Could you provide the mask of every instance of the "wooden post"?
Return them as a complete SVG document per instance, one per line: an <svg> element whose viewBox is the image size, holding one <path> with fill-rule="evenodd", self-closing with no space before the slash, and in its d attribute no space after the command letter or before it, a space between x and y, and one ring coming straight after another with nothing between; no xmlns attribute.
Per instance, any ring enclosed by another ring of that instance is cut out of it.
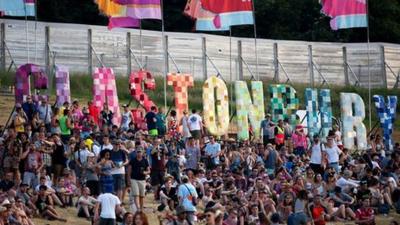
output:
<svg viewBox="0 0 400 225"><path fill-rule="evenodd" d="M164 54L165 60L164 68L165 74L163 75L167 76L167 74L169 71L169 55L168 50L169 52L168 36L166 34L164 37L165 44L164 49Z"/></svg>
<svg viewBox="0 0 400 225"><path fill-rule="evenodd" d="M44 54L45 60L45 72L47 75L49 79L49 93L51 93L53 85L53 78L54 74L51 74L51 69L50 50L50 28L51 27L47 26L45 28L45 50ZM53 66L55 66L54 64Z"/></svg>
<svg viewBox="0 0 400 225"><path fill-rule="evenodd" d="M347 49L344 45L342 49L343 61L344 72L345 80L345 85L348 86L350 85L349 74L348 62L347 57Z"/></svg>
<svg viewBox="0 0 400 225"><path fill-rule="evenodd" d="M314 82L315 84L314 77L314 73L313 60L312 45L308 45L308 49L309 63L308 61L310 80L310 85L313 89L314 87Z"/></svg>
<svg viewBox="0 0 400 225"><path fill-rule="evenodd" d="M206 38L204 37L202 37L202 60L203 74L203 78L205 81L208 77L207 72L207 57L206 42Z"/></svg>
<svg viewBox="0 0 400 225"><path fill-rule="evenodd" d="M6 33L5 24L3 23L1 23L1 35L0 39L1 43L1 59L0 66L2 71L6 71L6 47L5 43Z"/></svg>
<svg viewBox="0 0 400 225"><path fill-rule="evenodd" d="M93 68L92 55L92 29L88 29L88 37L87 35L88 41L87 39L88 43L88 54L87 56L88 60L88 73L90 76L93 72Z"/></svg>
<svg viewBox="0 0 400 225"><path fill-rule="evenodd" d="M279 44L275 43L273 45L273 55L274 59L273 57L274 71L274 81L277 83L279 83L280 79L279 74L279 69L278 52L278 45Z"/></svg>
<svg viewBox="0 0 400 225"><path fill-rule="evenodd" d="M382 44L382 46L380 46L381 65L381 74L384 88L388 88L387 83L387 78L386 67L385 52L385 48Z"/></svg>
<svg viewBox="0 0 400 225"><path fill-rule="evenodd" d="M243 69L242 51L242 42L240 39L237 43L238 53L237 60L238 68L237 66L238 70L238 74L239 80L244 80Z"/></svg>
<svg viewBox="0 0 400 225"><path fill-rule="evenodd" d="M129 32L127 32L126 39L126 43L127 59L127 72L128 76L131 74L132 70L132 63L131 46L131 33Z"/></svg>

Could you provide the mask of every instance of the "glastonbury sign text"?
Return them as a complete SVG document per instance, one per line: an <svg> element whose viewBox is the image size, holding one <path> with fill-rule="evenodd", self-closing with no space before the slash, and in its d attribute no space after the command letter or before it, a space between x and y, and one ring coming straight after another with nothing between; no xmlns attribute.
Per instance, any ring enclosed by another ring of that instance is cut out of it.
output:
<svg viewBox="0 0 400 225"><path fill-rule="evenodd" d="M280 119L288 119L292 125L296 125L296 113L299 108L299 99L294 88L286 84L269 84L270 101L268 106L264 106L264 92L263 81L250 81L250 91L246 81L234 81L234 88L235 104L236 109L237 135L239 140L249 140L249 128L251 128L256 138L260 137L260 129L261 123L265 116L266 107L268 107L272 115L272 120L276 122ZM228 134L230 118L230 113L228 89L226 84L219 76L212 76L203 83L203 115L205 125L211 135L221 136ZM367 148L367 131L363 122L365 118L365 105L363 100L357 93L340 93L340 102L343 142L344 146L349 149L358 149L362 150ZM316 90L308 87L305 91L305 104L306 108L308 133L311 137L316 134L326 137L332 128L332 114L331 93L329 89ZM96 106L102 109L106 105L115 113L114 124L120 124L120 111L114 72L111 68L96 68L93 77L93 101ZM392 133L396 114L397 96L388 96L386 102L384 96L374 95L373 99L382 130L385 143L388 149L393 149ZM19 67L16 74L15 85L16 89L15 96L17 103L22 103L24 97L30 94L30 88L29 75L35 76L35 89L46 89L48 84L47 77L37 65L27 64ZM150 72L143 70L131 73L129 81L131 95L147 112L155 104L146 93L144 89L155 90L155 81ZM189 74L183 74L169 73L167 77L167 84L173 87L174 93L175 107L179 120L185 111L189 109L188 89L194 85L193 77ZM69 76L67 67L57 66L57 95L61 95L57 99L58 106L70 98ZM134 117L144 117L140 112L135 111Z"/></svg>

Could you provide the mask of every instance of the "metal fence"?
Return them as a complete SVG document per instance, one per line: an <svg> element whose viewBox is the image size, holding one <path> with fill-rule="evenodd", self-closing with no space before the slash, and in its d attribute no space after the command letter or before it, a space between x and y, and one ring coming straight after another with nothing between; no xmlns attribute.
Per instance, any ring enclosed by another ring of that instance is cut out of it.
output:
<svg viewBox="0 0 400 225"><path fill-rule="evenodd" d="M71 72L92 73L94 67L105 66L113 68L117 75L125 75L144 66L156 75L162 75L166 66L170 72L190 73L197 79L204 79L211 75L221 75L226 81L252 78L268 79L278 82L287 82L306 83L312 86L349 85L368 86L368 67L371 78L371 87L380 87L395 88L399 87L400 63L400 45L385 43L371 43L369 64L367 46L364 42L355 44L291 41L282 41L259 39L257 51L259 57L258 74L256 68L255 48L253 39L243 38L235 38L197 33L174 33L166 32L163 38L160 32L142 30L142 36L138 29L117 29L110 31L105 27L83 25L35 22L29 21L26 25L24 21L15 20L1 20L1 32L0 65L2 70L10 70L28 62L34 63L44 66L49 73L53 65L58 64L68 66ZM168 62L164 62L165 55L168 55ZM167 44L164 49L162 37Z"/></svg>

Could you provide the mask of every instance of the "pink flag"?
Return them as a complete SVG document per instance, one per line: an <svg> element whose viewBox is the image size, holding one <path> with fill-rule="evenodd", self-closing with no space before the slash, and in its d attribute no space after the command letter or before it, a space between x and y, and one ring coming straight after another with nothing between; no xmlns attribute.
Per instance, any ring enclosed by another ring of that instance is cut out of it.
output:
<svg viewBox="0 0 400 225"><path fill-rule="evenodd" d="M332 29L334 30L350 28L359 27L367 27L367 9L366 0L321 0L322 8L322 12L328 16L332 18L330 24Z"/></svg>
<svg viewBox="0 0 400 225"><path fill-rule="evenodd" d="M139 27L140 25L140 21L139 19L135 19L130 17L110 17L109 20L108 29L110 30L114 28L121 27Z"/></svg>

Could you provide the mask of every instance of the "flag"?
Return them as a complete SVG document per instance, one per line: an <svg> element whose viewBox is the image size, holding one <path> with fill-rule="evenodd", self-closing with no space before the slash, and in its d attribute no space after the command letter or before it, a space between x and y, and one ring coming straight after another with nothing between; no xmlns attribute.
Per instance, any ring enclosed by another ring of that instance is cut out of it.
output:
<svg viewBox="0 0 400 225"><path fill-rule="evenodd" d="M108 16L122 15L123 9L124 6L121 5L116 3L111 0L96 0L96 2L98 5L99 11L105 15Z"/></svg>
<svg viewBox="0 0 400 225"><path fill-rule="evenodd" d="M189 0L185 8L185 14L195 19L196 19L196 30L209 31L225 31L229 30L230 26L252 24L254 24L253 12L252 7L252 0L222 0L218 1L210 0Z"/></svg>
<svg viewBox="0 0 400 225"><path fill-rule="evenodd" d="M24 16L22 17L29 16L34 16L36 15L35 4L35 0L0 0L0 11L2 15L9 16L17 16L15 17Z"/></svg>
<svg viewBox="0 0 400 225"><path fill-rule="evenodd" d="M129 17L140 19L161 19L161 4L160 0L111 0L115 3L123 6L124 14Z"/></svg>
<svg viewBox="0 0 400 225"><path fill-rule="evenodd" d="M366 0L321 0L322 8L322 13L323 13L331 18L330 25L333 31L334 30L351 28L360 27L367 27L367 7Z"/></svg>
<svg viewBox="0 0 400 225"><path fill-rule="evenodd" d="M138 19L133 18L129 17L110 17L109 20L108 29L110 30L117 27L139 27L140 25L140 20Z"/></svg>

